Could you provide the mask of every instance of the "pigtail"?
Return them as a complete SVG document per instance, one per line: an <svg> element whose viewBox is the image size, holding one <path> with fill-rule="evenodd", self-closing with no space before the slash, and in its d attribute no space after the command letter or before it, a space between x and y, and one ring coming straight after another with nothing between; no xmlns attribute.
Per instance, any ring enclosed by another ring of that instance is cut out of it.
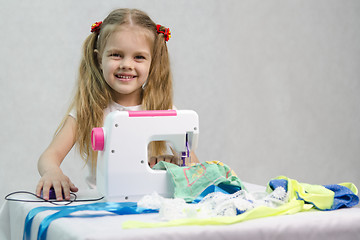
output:
<svg viewBox="0 0 360 240"><path fill-rule="evenodd" d="M77 146L82 158L87 161L91 158L93 169L96 163L97 153L91 149L91 132L94 127L98 127L103 125L103 111L109 104L111 100L111 95L109 87L104 80L101 71L98 60L97 52L95 51L98 37L98 33L93 33L88 36L83 45L83 56L79 67L78 86L74 101L73 107L75 107L77 111L77 119L76 140L78 144Z"/></svg>
<svg viewBox="0 0 360 240"><path fill-rule="evenodd" d="M153 52L153 56L149 74L148 81L143 93L143 105L146 110L165 110L172 109L173 105L172 75L171 75L169 58L166 44L162 35L156 35L154 47Z"/></svg>

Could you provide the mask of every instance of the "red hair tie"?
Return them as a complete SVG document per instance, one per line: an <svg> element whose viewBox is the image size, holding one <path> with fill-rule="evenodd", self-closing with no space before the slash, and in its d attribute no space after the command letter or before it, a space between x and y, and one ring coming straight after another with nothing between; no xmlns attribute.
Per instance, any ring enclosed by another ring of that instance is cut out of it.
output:
<svg viewBox="0 0 360 240"><path fill-rule="evenodd" d="M156 25L158 35L159 34L161 33L164 34L165 41L167 42L171 37L171 33L169 28L165 28L164 26L157 24L159 25ZM162 29L164 30L161 30Z"/></svg>
<svg viewBox="0 0 360 240"><path fill-rule="evenodd" d="M98 21L100 22L94 22L96 23L92 24L91 28L91 32L99 33L101 24L102 24L102 21Z"/></svg>

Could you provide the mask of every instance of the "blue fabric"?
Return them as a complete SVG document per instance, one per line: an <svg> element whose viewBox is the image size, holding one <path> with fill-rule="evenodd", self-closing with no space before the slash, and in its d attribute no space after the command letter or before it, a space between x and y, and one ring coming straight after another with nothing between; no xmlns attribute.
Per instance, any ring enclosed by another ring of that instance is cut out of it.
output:
<svg viewBox="0 0 360 240"><path fill-rule="evenodd" d="M332 208L328 210L333 210L341 208L349 207L353 207L359 203L359 197L353 193L350 189L344 186L338 185L324 185L324 187L334 192L335 196L334 197L334 202Z"/></svg>
<svg viewBox="0 0 360 240"><path fill-rule="evenodd" d="M270 180L268 186L269 184L269 187L273 190L274 190L278 187L283 187L287 193L288 189L288 181L285 179L272 179L274 180Z"/></svg>
<svg viewBox="0 0 360 240"><path fill-rule="evenodd" d="M40 207L32 209L28 214L25 220L24 232L23 236L23 240L27 240L30 239L31 233L31 228L32 222L35 216L40 212L50 210L56 210L57 212L44 218L40 224L37 238L42 240L46 239L47 230L51 222L59 218L66 217L101 217L107 214L93 214L95 215L88 214L84 216L72 216L71 214L75 212L88 210L93 211L106 211L118 215L140 214L149 213L154 213L159 211L157 210L138 208L137 203L133 202L122 202L118 203L110 202L102 202L100 203L87 204L75 206L68 206L46 207Z"/></svg>
<svg viewBox="0 0 360 240"><path fill-rule="evenodd" d="M195 199L190 203L198 203L207 195L214 192L221 192L225 194L232 194L242 189L240 188L242 187L226 184L221 183L216 186L217 185L211 185L208 187Z"/></svg>
<svg viewBox="0 0 360 240"><path fill-rule="evenodd" d="M239 186L227 184L221 183L220 184L216 185L224 191L229 194L232 194L238 191L242 190L243 189Z"/></svg>
<svg viewBox="0 0 360 240"><path fill-rule="evenodd" d="M217 192L228 193L217 186L213 185L211 185L208 187L195 199L190 203L198 203L207 195L214 192Z"/></svg>

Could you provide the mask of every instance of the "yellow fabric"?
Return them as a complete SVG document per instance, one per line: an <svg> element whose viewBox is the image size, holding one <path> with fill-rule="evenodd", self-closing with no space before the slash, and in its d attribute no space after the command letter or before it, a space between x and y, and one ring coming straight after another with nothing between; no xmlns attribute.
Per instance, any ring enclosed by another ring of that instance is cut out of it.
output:
<svg viewBox="0 0 360 240"><path fill-rule="evenodd" d="M348 183L340 183L339 185L349 188L355 195L358 195L358 190L356 186L352 183L346 182Z"/></svg>
<svg viewBox="0 0 360 240"><path fill-rule="evenodd" d="M188 225L211 225L232 224L241 222L246 220L279 215L286 215L309 210L315 207L311 204L307 204L302 200L297 200L297 195L307 202L313 203L320 209L330 209L333 203L334 196L333 192L320 185L313 185L304 183L300 183L297 181L284 176L280 176L274 179L283 179L288 181L288 187L289 201L280 207L273 208L261 206L236 216L230 217L201 218L183 219L178 219L166 222L152 222L130 221L124 222L122 226L125 229L142 228L166 227ZM357 189L355 185L351 183L343 183L342 185L347 187L357 194ZM267 190L270 193L272 191L268 185Z"/></svg>
<svg viewBox="0 0 360 240"><path fill-rule="evenodd" d="M289 201L296 200L298 196L302 199L306 200L306 202L314 203L317 207L322 210L329 209L332 207L334 198L334 192L320 185L315 185L304 183L299 183L298 181L288 178L284 176L280 176L274 179L283 179L288 181L288 187ZM271 190L268 185L267 189L268 193Z"/></svg>
<svg viewBox="0 0 360 240"><path fill-rule="evenodd" d="M202 219L198 218L186 219L178 219L166 222L154 222L128 221L124 222L122 226L125 229L144 228L167 227L189 225L217 225L232 224L242 222L242 221L271 216L293 214L299 212L303 210L304 202L302 201L295 200L281 206L277 208L273 208L261 206L249 211L239 215L231 217L222 217L206 218Z"/></svg>

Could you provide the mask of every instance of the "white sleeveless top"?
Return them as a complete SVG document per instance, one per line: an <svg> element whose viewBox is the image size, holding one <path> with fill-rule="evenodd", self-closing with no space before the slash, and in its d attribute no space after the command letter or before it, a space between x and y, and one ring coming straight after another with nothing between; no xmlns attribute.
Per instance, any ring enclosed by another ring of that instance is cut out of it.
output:
<svg viewBox="0 0 360 240"><path fill-rule="evenodd" d="M105 109L104 110L104 120L109 113L117 110L122 111L141 111L142 109L142 105L132 106L126 107L119 104L115 102L111 102L109 106ZM76 115L77 113L75 108L70 111L69 115L76 119Z"/></svg>

